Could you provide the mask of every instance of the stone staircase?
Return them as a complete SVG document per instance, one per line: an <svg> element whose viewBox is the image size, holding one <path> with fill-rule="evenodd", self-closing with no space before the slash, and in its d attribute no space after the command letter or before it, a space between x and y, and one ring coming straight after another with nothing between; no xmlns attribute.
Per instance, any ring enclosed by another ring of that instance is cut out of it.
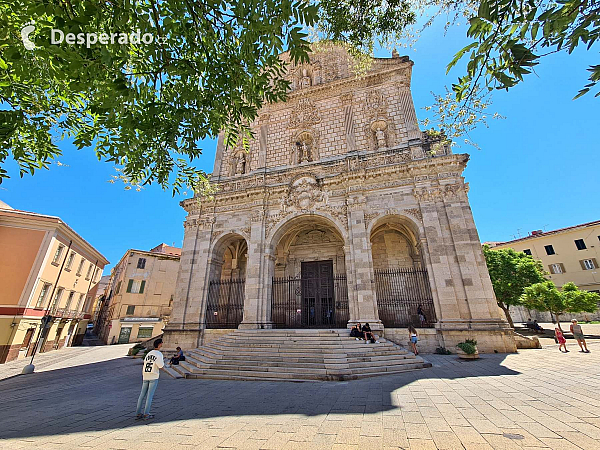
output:
<svg viewBox="0 0 600 450"><path fill-rule="evenodd" d="M344 329L334 330L302 329L284 330L274 329L272 330L236 330L232 333L221 337L197 349L185 352L186 361L165 371L172 376L189 378L276 381L319 381L350 380L373 376L398 373L432 366L420 357L389 341L380 338L380 344L371 344L349 337L349 330Z"/></svg>

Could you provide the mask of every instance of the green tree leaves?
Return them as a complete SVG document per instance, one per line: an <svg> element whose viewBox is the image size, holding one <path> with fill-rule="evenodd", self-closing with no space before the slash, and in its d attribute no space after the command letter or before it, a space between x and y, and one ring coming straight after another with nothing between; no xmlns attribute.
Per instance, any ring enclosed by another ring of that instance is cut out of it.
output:
<svg viewBox="0 0 600 450"><path fill-rule="evenodd" d="M556 287L552 281L545 281L525 288L522 298L524 304L527 308L542 311L548 311L556 320L560 329L559 316L568 313L574 313L587 312L592 313L596 311L600 302L600 295L591 292L579 290L575 284L570 282L563 285L561 291Z"/></svg>
<svg viewBox="0 0 600 450"><path fill-rule="evenodd" d="M526 287L536 283L540 283L544 281L544 271L540 261L534 260L531 256L521 252L517 252L511 248L492 250L487 245L483 247L483 251L498 305L505 312L509 325L514 326L509 311L509 306L516 306L522 303L521 297Z"/></svg>

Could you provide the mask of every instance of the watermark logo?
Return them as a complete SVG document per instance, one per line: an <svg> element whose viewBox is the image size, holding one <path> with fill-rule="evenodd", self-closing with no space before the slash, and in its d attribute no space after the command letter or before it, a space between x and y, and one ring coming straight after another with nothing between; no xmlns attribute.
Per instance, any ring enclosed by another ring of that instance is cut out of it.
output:
<svg viewBox="0 0 600 450"><path fill-rule="evenodd" d="M129 33L120 32L110 33L103 32L71 33L65 33L63 30L51 28L50 44L57 45L64 43L68 45L84 45L88 48L96 44L103 45L117 44L124 45L139 45L143 44L148 45L154 42L162 44L163 40L149 33L142 34L139 29ZM36 47L35 43L30 39L30 35L35 31L35 22L32 21L26 24L21 30L21 36L24 47L28 50L34 50Z"/></svg>
<svg viewBox="0 0 600 450"><path fill-rule="evenodd" d="M36 46L35 46L34 42L30 39L30 35L35 31L35 25L34 27L35 22L31 22L27 23L21 30L21 36L24 46L27 50L34 50Z"/></svg>

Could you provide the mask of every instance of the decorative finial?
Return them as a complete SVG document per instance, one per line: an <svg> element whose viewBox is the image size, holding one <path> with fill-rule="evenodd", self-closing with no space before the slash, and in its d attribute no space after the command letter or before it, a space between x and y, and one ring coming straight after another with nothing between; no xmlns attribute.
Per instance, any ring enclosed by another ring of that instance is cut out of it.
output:
<svg viewBox="0 0 600 450"><path fill-rule="evenodd" d="M400 57L398 52L395 47L392 51L392 58L398 58Z"/></svg>

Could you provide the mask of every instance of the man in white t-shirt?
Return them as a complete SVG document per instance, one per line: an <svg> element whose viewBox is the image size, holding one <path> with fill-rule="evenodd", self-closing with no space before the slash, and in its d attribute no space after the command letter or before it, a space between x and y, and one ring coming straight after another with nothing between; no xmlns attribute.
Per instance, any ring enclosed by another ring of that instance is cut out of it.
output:
<svg viewBox="0 0 600 450"><path fill-rule="evenodd" d="M164 367L164 361L162 353L159 351L163 342L161 338L154 341L154 350L151 351L145 356L142 369L143 381L141 392L137 403L136 420L142 419L146 420L154 418L154 415L149 414L152 401L158 382L160 368ZM144 412L142 415L142 410L144 403L144 397L146 397Z"/></svg>

